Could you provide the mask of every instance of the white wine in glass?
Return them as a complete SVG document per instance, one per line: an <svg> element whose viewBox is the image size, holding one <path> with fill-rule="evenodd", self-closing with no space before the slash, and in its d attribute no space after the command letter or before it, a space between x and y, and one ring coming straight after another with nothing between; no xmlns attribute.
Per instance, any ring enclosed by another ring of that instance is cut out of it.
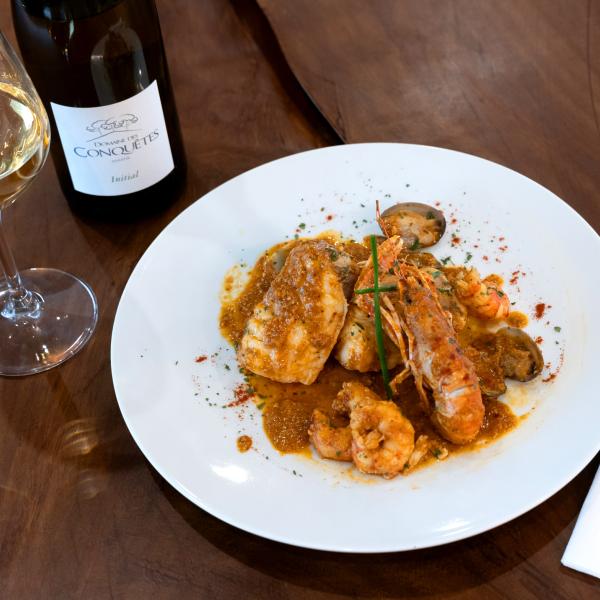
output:
<svg viewBox="0 0 600 600"><path fill-rule="evenodd" d="M0 375L28 375L46 370L63 362L75 354L89 339L97 323L97 303L92 290L83 282L70 274L51 268L34 268L19 272L2 230L4 211L30 183L42 167L47 156L50 142L49 122L45 109L21 63L4 36L0 32L0 263L5 275L4 281L0 281Z"/></svg>

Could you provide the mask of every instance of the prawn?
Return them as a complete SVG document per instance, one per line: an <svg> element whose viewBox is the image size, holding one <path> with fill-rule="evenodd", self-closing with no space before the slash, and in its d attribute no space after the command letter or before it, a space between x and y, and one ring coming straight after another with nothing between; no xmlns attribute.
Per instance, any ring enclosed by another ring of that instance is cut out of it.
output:
<svg viewBox="0 0 600 600"><path fill-rule="evenodd" d="M335 401L345 406L350 416L350 430L352 438L352 458L357 468L364 473L381 475L385 478L392 478L399 474L408 464L414 449L414 430L412 425L394 402L380 399L378 395L358 382L345 382Z"/></svg>
<svg viewBox="0 0 600 600"><path fill-rule="evenodd" d="M352 434L349 427L336 427L332 426L329 416L319 409L314 409L311 418L308 434L311 441L317 451L322 458L343 461L352 461Z"/></svg>
<svg viewBox="0 0 600 600"><path fill-rule="evenodd" d="M467 268L463 266L447 266L443 270L460 301L476 316L482 319L489 320L501 319L507 316L510 310L510 302L508 296L501 290L502 279L495 275L490 275L482 280L476 268Z"/></svg>
<svg viewBox="0 0 600 600"><path fill-rule="evenodd" d="M398 257L402 247L402 241L396 236L392 236L379 245L379 269L385 276L380 285L395 283L398 290L382 293L381 313L385 331L399 348L406 368L391 382L396 383L412 373L420 397L433 424L444 437L453 443L464 444L473 440L483 424L484 408L477 375L472 362L464 355L458 344L451 320L440 304L439 294L431 277L416 267L400 261ZM357 288L373 284L373 270L372 259L368 260L358 280ZM354 299L358 306L370 314L374 312L373 297L367 294L362 294ZM432 390L433 407L429 399L426 389Z"/></svg>

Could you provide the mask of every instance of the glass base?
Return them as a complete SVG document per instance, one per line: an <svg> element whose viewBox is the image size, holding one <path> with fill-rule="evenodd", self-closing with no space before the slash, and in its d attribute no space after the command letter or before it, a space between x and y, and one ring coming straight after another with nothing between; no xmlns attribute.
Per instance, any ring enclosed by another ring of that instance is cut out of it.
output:
<svg viewBox="0 0 600 600"><path fill-rule="evenodd" d="M0 312L0 375L11 376L22 376L44 371L60 364L76 354L90 338L96 326L98 314L96 298L92 290L83 282L74 276L59 270L48 268L37 268L21 271L21 279L24 287L40 300L35 310L30 313L7 317L11 311ZM0 281L0 308L7 304L8 292Z"/></svg>

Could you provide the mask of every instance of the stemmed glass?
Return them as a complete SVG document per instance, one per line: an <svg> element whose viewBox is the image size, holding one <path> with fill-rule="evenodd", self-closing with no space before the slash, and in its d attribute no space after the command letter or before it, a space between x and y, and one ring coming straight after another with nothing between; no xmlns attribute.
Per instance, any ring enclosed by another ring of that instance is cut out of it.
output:
<svg viewBox="0 0 600 600"><path fill-rule="evenodd" d="M75 354L91 337L97 321L97 302L92 290L82 281L70 274L51 268L32 268L19 272L2 230L4 212L26 188L41 169L47 157L50 141L50 132L48 118L43 105L23 66L4 36L0 32L0 263L5 275L4 281L0 280L0 375L27 375L46 370L63 362Z"/></svg>

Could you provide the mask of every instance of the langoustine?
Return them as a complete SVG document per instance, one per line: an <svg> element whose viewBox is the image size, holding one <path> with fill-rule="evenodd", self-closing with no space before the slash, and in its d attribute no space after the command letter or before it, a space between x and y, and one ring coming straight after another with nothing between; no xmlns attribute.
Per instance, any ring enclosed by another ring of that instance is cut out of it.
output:
<svg viewBox="0 0 600 600"><path fill-rule="evenodd" d="M395 380L401 380L412 373L420 396L433 424L444 437L453 443L464 444L473 440L483 425L484 409L478 378L472 363L463 353L458 344L450 319L440 304L437 290L430 276L416 267L398 259L402 246L402 240L394 235L378 246L380 285L397 285L396 291L382 293L382 304L381 311L385 330L400 350L406 367ZM370 258L357 281L357 288L372 287L374 282L373 263ZM365 294L355 298L358 306L373 315L373 296ZM433 406L429 399L426 389L432 390Z"/></svg>

